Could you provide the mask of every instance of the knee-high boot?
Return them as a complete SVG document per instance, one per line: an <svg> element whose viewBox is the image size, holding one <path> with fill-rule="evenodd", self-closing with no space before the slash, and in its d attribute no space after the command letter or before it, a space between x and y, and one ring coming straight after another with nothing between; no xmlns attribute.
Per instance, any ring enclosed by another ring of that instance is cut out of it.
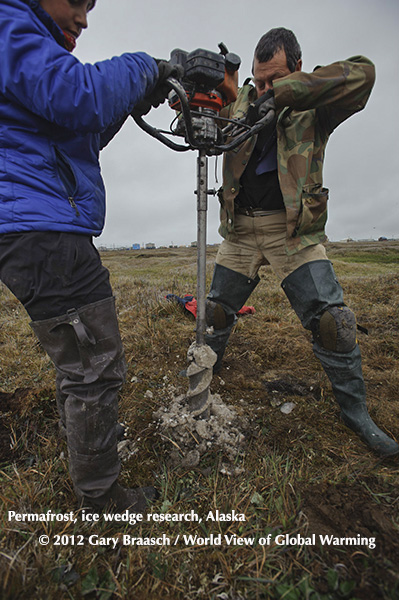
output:
<svg viewBox="0 0 399 600"><path fill-rule="evenodd" d="M95 508L101 508L112 502L118 511L134 506L138 511L145 510L146 502L144 495L152 496L153 488L125 490L117 483L120 467L117 451L117 438L118 392L124 381L126 368L113 297L69 311L65 315L42 321L30 323L41 344L52 360L57 370L57 385L59 389L58 405L65 422L68 449L70 473L77 496L83 502Z"/></svg>
<svg viewBox="0 0 399 600"><path fill-rule="evenodd" d="M205 341L217 355L217 360L213 369L215 374L221 370L222 361L229 338L236 319L236 314L242 307L259 282L258 276L254 279L249 278L242 274L215 263L214 272L210 291L207 298L206 307L206 320L208 327L213 327L213 332L205 334Z"/></svg>
<svg viewBox="0 0 399 600"><path fill-rule="evenodd" d="M358 344L350 353L339 353L326 350L316 343L313 347L314 354L320 361L331 383L335 398L341 409L340 414L344 423L351 429L373 450L381 456L392 456L399 453L399 445L377 426L369 415L366 403L366 390L362 371L360 350Z"/></svg>
<svg viewBox="0 0 399 600"><path fill-rule="evenodd" d="M56 376L56 403L58 411L59 417L59 432L61 437L65 439L67 438L66 426L65 409L65 403L67 396L61 391L61 387L63 376L57 369ZM118 442L124 439L126 430L124 424L118 422L116 426L116 434Z"/></svg>
<svg viewBox="0 0 399 600"><path fill-rule="evenodd" d="M56 403L59 416L59 423L58 421L59 428L59 432L62 438L66 438L66 429L65 406L65 401L67 397L61 390L61 386L63 378L63 374L56 369Z"/></svg>
<svg viewBox="0 0 399 600"><path fill-rule="evenodd" d="M331 383L334 395L341 409L341 416L345 424L359 435L370 448L382 456L391 456L399 453L399 445L376 426L368 412L366 402L366 392L362 371L360 350L356 340L356 321L354 315L344 304L342 289L337 280L331 263L325 259L304 264L283 280L282 286L291 304L301 321L303 326L313 332L315 342L313 348L314 354L320 361Z"/></svg>

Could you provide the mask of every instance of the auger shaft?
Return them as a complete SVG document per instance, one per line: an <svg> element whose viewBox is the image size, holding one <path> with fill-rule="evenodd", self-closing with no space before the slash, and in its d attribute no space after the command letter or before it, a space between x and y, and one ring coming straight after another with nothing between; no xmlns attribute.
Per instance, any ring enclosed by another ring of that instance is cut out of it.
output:
<svg viewBox="0 0 399 600"><path fill-rule="evenodd" d="M187 395L188 404L190 412L201 418L209 417L210 393L209 388L213 373L213 366L216 361L216 355L210 347L205 344L205 336L206 324L205 313L206 291L206 252L207 230L208 180L208 161L205 150L199 150L199 155L197 161L197 306L196 329L196 340L189 349L188 355L189 366L187 370L187 375L189 379L189 389Z"/></svg>
<svg viewBox="0 0 399 600"><path fill-rule="evenodd" d="M204 150L199 150L197 162L197 310L196 333L196 343L203 346L206 326L205 313L206 277L206 248L207 236L208 180L208 159Z"/></svg>

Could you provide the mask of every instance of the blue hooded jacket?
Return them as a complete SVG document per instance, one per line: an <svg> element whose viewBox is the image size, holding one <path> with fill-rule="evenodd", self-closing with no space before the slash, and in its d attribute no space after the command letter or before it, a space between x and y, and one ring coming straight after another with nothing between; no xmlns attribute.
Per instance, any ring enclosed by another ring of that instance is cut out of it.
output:
<svg viewBox="0 0 399 600"><path fill-rule="evenodd" d="M103 228L105 215L105 192L98 159L100 150L108 143L137 103L153 89L159 74L155 60L145 53L129 53L93 64L83 64L65 49L63 32L35 0L0 0L0 233L35 231L64 231L99 236Z"/></svg>

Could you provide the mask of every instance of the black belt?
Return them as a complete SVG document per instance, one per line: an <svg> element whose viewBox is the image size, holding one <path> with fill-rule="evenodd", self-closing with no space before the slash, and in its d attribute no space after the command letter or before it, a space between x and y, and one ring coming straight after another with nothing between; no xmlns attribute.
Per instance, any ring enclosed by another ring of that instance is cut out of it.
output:
<svg viewBox="0 0 399 600"><path fill-rule="evenodd" d="M243 215L251 217L256 217L269 216L283 212L285 211L283 210L268 210L270 211L259 209L255 209L248 207L235 206L235 213L241 215Z"/></svg>

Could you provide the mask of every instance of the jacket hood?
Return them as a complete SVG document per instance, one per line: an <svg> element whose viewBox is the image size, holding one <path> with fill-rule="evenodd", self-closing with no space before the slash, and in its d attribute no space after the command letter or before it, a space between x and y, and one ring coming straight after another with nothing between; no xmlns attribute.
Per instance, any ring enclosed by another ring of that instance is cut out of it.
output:
<svg viewBox="0 0 399 600"><path fill-rule="evenodd" d="M22 0L36 15L45 26L55 39L62 47L66 48L64 33L51 17L41 6L38 0Z"/></svg>

